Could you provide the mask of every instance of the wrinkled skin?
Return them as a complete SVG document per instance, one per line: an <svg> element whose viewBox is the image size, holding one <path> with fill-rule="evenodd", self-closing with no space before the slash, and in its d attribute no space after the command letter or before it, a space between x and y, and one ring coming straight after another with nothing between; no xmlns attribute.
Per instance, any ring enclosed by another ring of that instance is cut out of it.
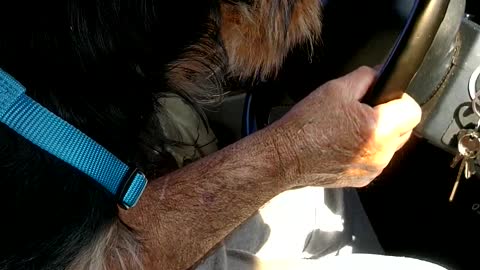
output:
<svg viewBox="0 0 480 270"><path fill-rule="evenodd" d="M162 178L149 184L139 205L130 211L121 212L122 220L137 230L144 241L145 251L145 264L148 269L189 269L243 222L275 196L291 188L310 185L329 187L359 187L367 185L384 169L396 151L404 144L419 121L421 114L419 106L408 96L373 108L359 101L375 79L375 70L363 67L343 77L325 84L292 108L290 112L273 124L243 139ZM183 233L177 233L181 227Z"/></svg>
<svg viewBox="0 0 480 270"><path fill-rule="evenodd" d="M320 87L292 108L290 112L271 126L269 131L275 144L284 178L291 187L311 185L318 185L328 187L362 187L368 185L388 164L397 150L401 148L410 137L413 129L419 122L421 118L421 108L411 97L406 94L401 98L375 107L370 107L360 101L375 79L377 74L374 69L367 67L362 67L343 77L331 81Z"/></svg>

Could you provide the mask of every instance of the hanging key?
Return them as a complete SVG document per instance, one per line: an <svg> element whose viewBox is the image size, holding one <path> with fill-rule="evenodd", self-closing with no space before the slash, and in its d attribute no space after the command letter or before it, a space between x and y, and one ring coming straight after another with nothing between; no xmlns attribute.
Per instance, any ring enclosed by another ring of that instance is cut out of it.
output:
<svg viewBox="0 0 480 270"><path fill-rule="evenodd" d="M461 138L463 138L467 133L472 131L464 130L462 129L457 135L457 139L458 143L457 147L459 151L458 152L458 153L454 158L450 166L451 168L455 168L458 164L460 161L460 167L458 171L456 179L450 196L449 201L452 202L456 193L462 174L462 173L465 168L465 164L466 162L464 154L463 156L464 151L460 151L460 144Z"/></svg>
<svg viewBox="0 0 480 270"><path fill-rule="evenodd" d="M480 133L474 130L461 130L458 135L458 149L459 153L455 157L451 165L452 168L456 167L459 162L461 162L458 174L452 191L450 196L449 201L452 202L456 193L459 183L462 177L463 172L465 179L469 179L472 175L476 173L475 166L475 160L478 156L480 152Z"/></svg>
<svg viewBox="0 0 480 270"><path fill-rule="evenodd" d="M468 179L476 173L475 166L475 160L478 156L480 151L480 133L476 131L469 130L467 133L460 137L458 147L459 152L464 156L465 162L465 178Z"/></svg>
<svg viewBox="0 0 480 270"><path fill-rule="evenodd" d="M476 96L472 96L472 101L471 106L473 111L479 118L479 120L474 130L468 129L464 129L459 132L457 136L458 144L458 153L453 160L450 167L455 168L460 162L460 165L456 180L450 196L450 202L452 202L456 193L459 184L462 177L463 172L465 179L469 179L472 175L476 173L475 166L475 161L479 155L480 149L480 137L479 132L480 126L480 110L479 106L480 100L480 92L477 92Z"/></svg>

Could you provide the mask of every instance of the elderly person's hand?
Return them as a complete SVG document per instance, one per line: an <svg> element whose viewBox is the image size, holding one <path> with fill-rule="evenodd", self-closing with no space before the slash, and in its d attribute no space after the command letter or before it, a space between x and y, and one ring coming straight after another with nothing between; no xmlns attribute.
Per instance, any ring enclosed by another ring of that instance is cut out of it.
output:
<svg viewBox="0 0 480 270"><path fill-rule="evenodd" d="M361 187L370 183L388 164L396 151L403 146L410 136L414 127L418 124L421 118L421 110L419 106L412 98L405 94L402 98L374 107L361 103L361 99L374 81L377 74L375 70L367 67L362 67L347 75L331 81L322 86L292 108L292 110L282 118L268 127L277 152L284 179L292 187L310 185L318 185L328 187Z"/></svg>
<svg viewBox="0 0 480 270"><path fill-rule="evenodd" d="M364 186L377 176L388 163L395 152L409 137L421 114L419 106L408 96L373 108L359 101L375 79L376 72L369 68L361 68L350 74L325 84L292 108L288 114L268 127L159 179L149 182L142 199L134 209L120 213L123 222L136 229L145 246L144 259L151 269L189 269L210 250L273 198L284 191L298 186L315 185L329 187Z"/></svg>

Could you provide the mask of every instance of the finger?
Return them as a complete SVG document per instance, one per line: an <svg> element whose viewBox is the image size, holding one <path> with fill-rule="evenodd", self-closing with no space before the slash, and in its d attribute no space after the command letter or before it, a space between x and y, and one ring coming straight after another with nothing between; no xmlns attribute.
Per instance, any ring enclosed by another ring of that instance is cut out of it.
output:
<svg viewBox="0 0 480 270"><path fill-rule="evenodd" d="M377 127L375 132L378 137L392 137L390 136L398 137L409 133L417 126L421 119L422 112L420 107L414 99L407 94L404 94L401 98L379 105L374 108L377 114Z"/></svg>
<svg viewBox="0 0 480 270"><path fill-rule="evenodd" d="M366 66L363 66L358 68L352 72L344 76L337 79L343 85L342 89L338 89L346 98L350 98L352 100L360 100L367 92L375 81L378 72L374 69Z"/></svg>

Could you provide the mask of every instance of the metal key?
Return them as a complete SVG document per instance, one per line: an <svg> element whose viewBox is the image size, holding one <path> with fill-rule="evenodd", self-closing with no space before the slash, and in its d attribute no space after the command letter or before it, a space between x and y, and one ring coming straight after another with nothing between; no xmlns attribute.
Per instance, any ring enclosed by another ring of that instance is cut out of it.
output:
<svg viewBox="0 0 480 270"><path fill-rule="evenodd" d="M462 173L462 169L463 171L465 167L465 159L462 158L461 160L462 160L457 176L449 198L449 201L452 202L455 196L461 177Z"/></svg>
<svg viewBox="0 0 480 270"><path fill-rule="evenodd" d="M458 187L463 171L465 179L469 179L473 175L476 173L475 166L475 160L478 156L480 152L480 133L474 130L461 130L458 135L458 149L459 153L455 157L451 164L452 168L456 167L459 162L461 162L458 174L452 191L450 196L449 201L452 202Z"/></svg>
<svg viewBox="0 0 480 270"><path fill-rule="evenodd" d="M468 90L470 91L471 105L472 110L479 118L479 120L474 130L470 129L464 129L459 132L457 136L458 142L458 150L459 152L452 161L451 166L453 168L457 166L460 161L460 166L455 183L450 196L450 202L452 202L458 187L461 177L463 170L465 179L469 179L470 177L476 173L475 162L479 155L480 151L480 132L479 134L480 127L480 91L474 91L474 88Z"/></svg>
<svg viewBox="0 0 480 270"><path fill-rule="evenodd" d="M458 146L459 152L464 156L465 162L465 178L468 179L476 173L475 166L475 160L478 156L480 151L480 133L476 131L472 131L470 130L460 138Z"/></svg>

